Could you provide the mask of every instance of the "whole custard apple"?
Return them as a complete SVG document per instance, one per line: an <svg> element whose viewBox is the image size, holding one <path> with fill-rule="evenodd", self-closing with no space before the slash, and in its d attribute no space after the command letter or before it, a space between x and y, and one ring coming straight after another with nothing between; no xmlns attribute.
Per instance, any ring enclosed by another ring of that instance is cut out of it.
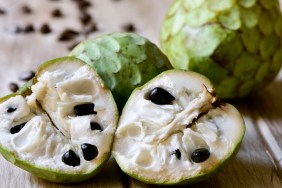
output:
<svg viewBox="0 0 282 188"><path fill-rule="evenodd" d="M186 69L198 72L206 76L212 81L215 86L218 96L222 98L230 98L243 97L248 95L252 92L259 90L272 81L280 70L282 62L282 51L281 47L282 31L282 18L278 0L176 0L172 5L162 25L161 34L161 47L169 58L174 68L181 69Z"/></svg>
<svg viewBox="0 0 282 188"><path fill-rule="evenodd" d="M132 33L113 33L109 34L103 35L96 38L84 41L77 45L69 55L79 58L94 68L110 90L111 90L120 111L122 109L133 89L144 84L157 75L171 67L169 60L160 50L157 46L147 39L139 35Z"/></svg>

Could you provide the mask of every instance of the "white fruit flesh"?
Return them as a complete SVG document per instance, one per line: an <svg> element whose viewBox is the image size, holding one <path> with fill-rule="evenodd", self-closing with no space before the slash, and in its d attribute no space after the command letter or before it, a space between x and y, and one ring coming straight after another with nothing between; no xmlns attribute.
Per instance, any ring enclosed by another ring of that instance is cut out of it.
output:
<svg viewBox="0 0 282 188"><path fill-rule="evenodd" d="M244 123L242 118L238 111L231 105L225 104L218 107L212 104L216 101L212 89L211 83L198 74L194 73L174 70L168 71L134 92L127 103L121 115L115 138L113 153L122 169L127 173L151 183L172 183L195 177L210 171L219 165L229 157L241 140L244 133ZM165 105L159 105L155 104L149 100L148 94L156 87L160 87L164 89L174 96L175 100L171 104ZM207 160L200 163L193 162L191 159L192 152L199 148L207 148L211 154ZM174 153L178 149L181 154L180 160Z"/></svg>
<svg viewBox="0 0 282 188"><path fill-rule="evenodd" d="M16 157L38 167L50 169L67 173L87 173L92 171L102 163L110 152L117 121L117 111L111 95L94 71L86 65L79 62L72 62L66 61L46 66L37 77L37 83L32 86L32 94L25 98L21 96L15 96L0 104L0 144L16 155ZM97 114L78 116L74 115L74 106L86 103L91 103L95 104L94 110ZM98 156L89 162L84 159L81 147L83 143L94 145L98 148ZM72 150L80 157L80 164L74 167L66 164L62 161L62 156L70 150ZM27 122L25 126L17 133L13 134L10 133L11 127ZM91 122L97 122L104 130L91 130L90 125ZM15 107L16 111L7 114L8 107Z"/></svg>

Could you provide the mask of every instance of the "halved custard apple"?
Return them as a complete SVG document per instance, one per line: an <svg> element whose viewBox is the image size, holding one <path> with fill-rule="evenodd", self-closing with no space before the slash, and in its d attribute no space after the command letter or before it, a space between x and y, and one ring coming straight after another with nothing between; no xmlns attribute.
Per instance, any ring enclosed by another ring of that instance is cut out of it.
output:
<svg viewBox="0 0 282 188"><path fill-rule="evenodd" d="M121 115L117 130L115 136L115 140L112 153L123 171L129 175L141 181L151 184L164 184L168 185L179 184L194 183L208 178L234 156L238 150L245 132L245 126L243 118L236 108L231 105L219 101L215 95L213 87L208 79L197 73L180 70L169 70L162 73L152 80L143 86L134 90L125 106Z"/></svg>
<svg viewBox="0 0 282 188"><path fill-rule="evenodd" d="M10 162L39 177L53 182L68 183L83 181L93 176L99 170L109 157L111 152L114 134L118 119L118 113L117 108L111 93L106 87L95 71L83 62L75 58L70 57L66 58L59 58L43 64L38 71L31 87L26 87L26 89L31 88L29 92L21 92L22 95L18 94L10 95L1 99L0 103L0 152Z"/></svg>

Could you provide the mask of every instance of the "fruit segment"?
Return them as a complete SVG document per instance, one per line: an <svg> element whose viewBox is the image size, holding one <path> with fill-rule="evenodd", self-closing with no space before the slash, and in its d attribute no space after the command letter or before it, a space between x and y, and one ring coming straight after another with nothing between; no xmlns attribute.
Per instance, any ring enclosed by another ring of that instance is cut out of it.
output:
<svg viewBox="0 0 282 188"><path fill-rule="evenodd" d="M124 172L141 181L154 184L181 184L197 182L206 178L219 169L222 165L236 154L244 135L245 129L244 122L239 112L232 105L221 102L217 99L214 89L209 80L197 73L180 70L170 70L164 72L143 86L134 90L127 103L121 115L117 130L115 136L115 141L113 150L113 154L121 168Z"/></svg>
<svg viewBox="0 0 282 188"><path fill-rule="evenodd" d="M110 92L94 70L86 64L75 58L60 58L41 65L36 75L29 95L14 95L2 99L0 106L0 151L7 160L40 177L50 181L66 183L81 181L93 176L101 166L110 156L114 133L116 128L118 117L117 108Z"/></svg>

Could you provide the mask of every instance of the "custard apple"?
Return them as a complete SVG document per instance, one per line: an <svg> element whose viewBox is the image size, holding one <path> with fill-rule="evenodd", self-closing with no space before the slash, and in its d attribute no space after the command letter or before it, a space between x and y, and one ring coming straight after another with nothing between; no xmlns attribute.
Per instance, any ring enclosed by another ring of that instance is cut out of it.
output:
<svg viewBox="0 0 282 188"><path fill-rule="evenodd" d="M200 73L206 76L212 81L215 86L218 96L222 98L234 98L246 96L261 89L273 80L279 71L282 63L282 50L281 46L282 32L282 19L278 0L175 0L167 14L163 22L161 30L161 47L170 60L174 68L192 70Z"/></svg>
<svg viewBox="0 0 282 188"><path fill-rule="evenodd" d="M158 47L147 39L139 35L132 33L113 33L111 34L103 35L99 37L81 42L80 44L73 49L70 55L78 58L84 61L95 69L108 87L111 90L120 111L121 110L134 88L142 85L157 75L172 66L165 55L160 51Z"/></svg>
<svg viewBox="0 0 282 188"><path fill-rule="evenodd" d="M237 153L245 132L245 126L244 121L240 113L232 105L219 101L215 95L213 87L208 79L198 73L182 70L173 69L164 72L143 86L135 89L131 95L122 112L114 140L115 140L112 153L122 170L129 175L141 181L151 184L157 184L168 185L194 183L208 178L217 172Z"/></svg>
<svg viewBox="0 0 282 188"><path fill-rule="evenodd" d="M28 83L20 93L9 95L0 100L0 151L4 158L21 168L39 177L53 182L68 183L83 181L91 177L98 172L110 156L115 131L118 119L118 111L111 93L105 86L102 80L94 70L81 60L71 57L57 59L47 62L40 66L32 84Z"/></svg>

